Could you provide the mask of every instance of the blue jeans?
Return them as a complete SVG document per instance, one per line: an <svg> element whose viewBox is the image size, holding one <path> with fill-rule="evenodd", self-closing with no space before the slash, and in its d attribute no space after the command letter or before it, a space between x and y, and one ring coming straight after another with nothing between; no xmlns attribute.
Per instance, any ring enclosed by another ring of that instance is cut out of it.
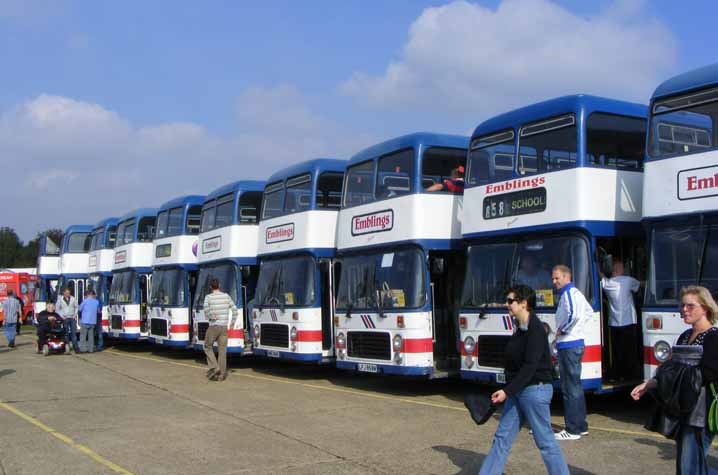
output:
<svg viewBox="0 0 718 475"><path fill-rule="evenodd" d="M506 401L502 415L494 437L492 446L480 469L480 475L501 475L503 471L512 444L521 427L522 421L526 421L532 430L535 443L540 452L549 475L568 475L569 471L561 450L554 436L550 419L550 404L553 393L553 387L549 384L539 384L525 387L517 396L509 396Z"/></svg>
<svg viewBox="0 0 718 475"><path fill-rule="evenodd" d="M682 426L677 438L676 473L684 475L708 475L708 469L707 459L709 450L715 434L711 434L707 430L688 426Z"/></svg>
<svg viewBox="0 0 718 475"><path fill-rule="evenodd" d="M97 351L101 351L104 347L102 324L101 316L98 316L98 320L96 325L95 326L96 349Z"/></svg>
<svg viewBox="0 0 718 475"><path fill-rule="evenodd" d="M563 349L558 350L558 357L560 376L560 380L563 397L564 407L565 429L568 432L575 435L588 431L588 425L586 419L586 406L584 393L581 382L581 362L585 347L583 346Z"/></svg>
<svg viewBox="0 0 718 475"><path fill-rule="evenodd" d="M16 323L12 323L10 324L4 323L3 326L5 336L10 346L14 345L16 335L17 327Z"/></svg>
<svg viewBox="0 0 718 475"><path fill-rule="evenodd" d="M72 340L72 345L75 351L79 351L78 341L77 336L77 322L75 318L66 318L63 323L65 331L65 341L67 346Z"/></svg>

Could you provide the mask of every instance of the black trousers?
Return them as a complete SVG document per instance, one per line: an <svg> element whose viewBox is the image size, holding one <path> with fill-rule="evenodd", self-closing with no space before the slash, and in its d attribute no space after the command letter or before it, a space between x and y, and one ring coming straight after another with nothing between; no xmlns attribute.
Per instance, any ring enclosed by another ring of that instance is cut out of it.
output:
<svg viewBox="0 0 718 475"><path fill-rule="evenodd" d="M612 341L613 359L613 373L614 377L622 377L629 378L638 376L638 366L639 358L637 348L637 324L618 327L610 327Z"/></svg>
<svg viewBox="0 0 718 475"><path fill-rule="evenodd" d="M47 322L43 324L39 324L37 328L38 346L41 350L48 340L48 335L50 331L50 326Z"/></svg>

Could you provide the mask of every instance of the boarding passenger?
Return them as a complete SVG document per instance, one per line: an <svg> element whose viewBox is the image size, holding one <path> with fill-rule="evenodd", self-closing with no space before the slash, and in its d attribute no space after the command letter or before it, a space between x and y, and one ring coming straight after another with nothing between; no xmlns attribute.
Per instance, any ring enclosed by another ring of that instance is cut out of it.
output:
<svg viewBox="0 0 718 475"><path fill-rule="evenodd" d="M77 301L72 295L70 287L63 289L63 294L57 301L56 306L56 310L63 318L63 323L65 327L66 352L68 355L71 351L69 342L72 341L72 347L75 352L79 351L77 336L77 320L76 320L78 309Z"/></svg>
<svg viewBox="0 0 718 475"><path fill-rule="evenodd" d="M715 396L714 390L718 384L718 329L715 325L718 318L718 307L709 290L700 286L688 286L681 290L681 314L683 321L692 327L679 335L676 345L698 345L702 347L702 353L700 364L707 405L705 414L710 416L709 408ZM697 427L688 423L687 417L679 419L677 434L675 438L677 445L676 474L704 475L708 473L707 455L715 435L708 427ZM634 400L639 400L647 391L658 387L658 380L653 378L635 387L631 393Z"/></svg>
<svg viewBox="0 0 718 475"><path fill-rule="evenodd" d="M11 290L7 290L7 298L2 303L2 308L4 316L3 328L5 336L8 342L8 347L13 348L15 347L15 339L17 331L17 323L19 318L21 318L21 308L14 296L14 292Z"/></svg>
<svg viewBox="0 0 718 475"><path fill-rule="evenodd" d="M424 190L430 192L443 191L448 191L454 193L463 193L465 185L464 178L465 167L461 165L451 170L450 178L445 180L441 183L433 184Z"/></svg>
<svg viewBox="0 0 718 475"><path fill-rule="evenodd" d="M37 316L37 326L38 348L37 352L40 353L43 347L48 341L48 334L50 331L51 325L55 322L62 322L62 316L55 311L55 303L50 301L46 305L46 309L40 312Z"/></svg>
<svg viewBox="0 0 718 475"><path fill-rule="evenodd" d="M219 280L215 278L210 281L211 292L205 297L203 305L209 321L209 326L205 335L204 348L208 365L207 378L213 381L224 381L227 377L227 358L226 354L228 333L228 326L233 327L239 311L230 296L220 290ZM213 346L216 341L218 348L219 364L215 356ZM232 311L232 319L229 323L228 314Z"/></svg>
<svg viewBox="0 0 718 475"><path fill-rule="evenodd" d="M99 301L95 298L96 294L92 289L85 293L85 297L79 307L80 315L80 338L79 347L81 353L94 353L94 348L95 328L97 320L97 315L99 307Z"/></svg>
<svg viewBox="0 0 718 475"><path fill-rule="evenodd" d="M561 387L563 395L564 407L565 429L555 434L557 440L577 440L588 433L585 398L581 381L582 359L585 348L584 338L585 328L591 318L593 312L592 308L584 296L572 283L572 276L570 268L564 265L558 265L553 268L552 277L554 287L561 292L556 314L556 343L558 354Z"/></svg>
<svg viewBox="0 0 718 475"><path fill-rule="evenodd" d="M501 475L514 440L524 422L529 425L536 445L540 452L548 473L552 475L561 475L569 473L565 459L552 431L550 415L550 404L553 393L552 381L553 377L551 357L547 335L543 325L534 312L536 301L534 290L523 284L509 290L506 300L506 306L511 316L517 318L518 330L510 337L505 350L506 387L491 394L491 400L494 405L505 402L503 412L493 440L492 446L480 469L480 475Z"/></svg>
<svg viewBox="0 0 718 475"><path fill-rule="evenodd" d="M103 330L102 325L102 320L103 304L101 300L97 297L98 305L97 316L95 330L95 351L102 351L104 348Z"/></svg>
<svg viewBox="0 0 718 475"><path fill-rule="evenodd" d="M624 264L620 259L614 258L612 278L602 277L601 284L609 304L609 326L611 335L614 360L613 365L615 377L620 380L636 376L638 372L637 364L638 360L636 349L637 337L637 314L634 304L634 294L640 289L640 281L630 276L624 275Z"/></svg>

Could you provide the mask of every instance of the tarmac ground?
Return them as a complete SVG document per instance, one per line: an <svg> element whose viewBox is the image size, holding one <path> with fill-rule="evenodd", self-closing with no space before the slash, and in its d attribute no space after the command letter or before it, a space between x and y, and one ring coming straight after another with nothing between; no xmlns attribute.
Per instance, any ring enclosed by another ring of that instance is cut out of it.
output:
<svg viewBox="0 0 718 475"><path fill-rule="evenodd" d="M12 350L0 336L0 474L240 474L475 474L490 447L499 415L479 427L473 423L462 403L466 391L492 392L490 388L459 380L421 380L347 373L328 366L311 366L247 357L230 358L231 373L225 382L208 382L203 353L173 350L144 343L111 343L104 352L69 356L36 354L33 328L26 327ZM572 474L674 473L675 443L642 428L651 408L650 401L634 403L626 393L588 397L590 435L578 441L560 443ZM505 474L547 473L531 435L524 428L514 442ZM563 424L560 395L555 392L552 419L557 429Z"/></svg>

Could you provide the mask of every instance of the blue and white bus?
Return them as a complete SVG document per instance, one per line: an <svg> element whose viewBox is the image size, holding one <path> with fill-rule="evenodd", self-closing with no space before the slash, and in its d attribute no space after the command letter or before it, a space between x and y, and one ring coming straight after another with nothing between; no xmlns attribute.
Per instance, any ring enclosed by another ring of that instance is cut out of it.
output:
<svg viewBox="0 0 718 475"><path fill-rule="evenodd" d="M115 248L109 301L110 325L108 336L122 339L137 340L148 335L148 305L150 297L152 271L153 239L157 210L152 208L141 208L128 213L119 219Z"/></svg>
<svg viewBox="0 0 718 475"><path fill-rule="evenodd" d="M114 253L118 225L119 219L112 217L103 220L96 224L90 236L90 248L88 265L89 273L88 287L94 290L103 305L102 312L102 331L106 334L109 330L109 295L112 279L112 273Z"/></svg>
<svg viewBox="0 0 718 475"><path fill-rule="evenodd" d="M205 199L202 207L198 251L199 270L190 325L190 338L195 349L201 350L204 344L204 339L209 323L205 315L203 305L205 297L210 291L210 281L215 278L219 281L221 290L229 294L238 307L240 316L228 330L228 353L245 353L245 340L250 341L249 335L245 333L249 327L250 316L247 304L253 297L258 274L257 259L257 239L259 212L261 204L264 182L243 180L220 187L209 194Z"/></svg>
<svg viewBox="0 0 718 475"><path fill-rule="evenodd" d="M454 170L464 170L469 137L422 133L416 133L377 144L356 154L347 165L337 232L338 264L341 268L337 295L335 325L338 368L367 372L428 377L445 377L458 372L458 343L457 314L464 260L461 241L462 191L427 191L434 185L448 180Z"/></svg>
<svg viewBox="0 0 718 475"><path fill-rule="evenodd" d="M150 296L150 320L148 340L153 343L185 348L190 346L190 310L195 292L198 268L197 248L202 206L206 197L199 195L189 195L176 198L163 204L159 209L155 226L152 281Z"/></svg>
<svg viewBox="0 0 718 475"><path fill-rule="evenodd" d="M316 159L293 165L272 175L268 180L264 192L258 244L260 268L253 314L254 320L254 351L257 355L312 362L331 362L334 357L333 332L334 298L334 261L336 249L336 225L346 161L331 159Z"/></svg>
<svg viewBox="0 0 718 475"><path fill-rule="evenodd" d="M83 300L89 274L88 260L90 243L90 234L93 228L89 225L72 225L65 229L63 236L60 253L60 275L58 283L57 297L68 287L71 291L72 295L76 297L78 304Z"/></svg>
<svg viewBox="0 0 718 475"><path fill-rule="evenodd" d="M33 314L37 315L46 309L46 303L49 301L55 301L57 297L57 286L60 273L60 246L52 240L52 238L46 234L42 234L38 242L37 274L38 280L35 292L35 299L33 309Z"/></svg>
<svg viewBox="0 0 718 475"><path fill-rule="evenodd" d="M572 95L558 98L520 108L485 121L477 127L471 138L464 205L463 235L468 244L467 263L459 322L461 333L461 377L504 383L503 352L515 324L506 311L505 299L507 288L520 282L536 290L537 303L536 314L545 325L552 343L555 336L555 312L559 297L553 287L551 276L553 266L563 264L572 269L573 282L592 305L595 314L587 326L581 378L585 389L605 391L604 372L610 368L607 306L603 305L599 273L611 256L623 258L627 273L641 279L644 267L645 241L640 225L643 158L647 111L644 105L585 95Z"/></svg>
<svg viewBox="0 0 718 475"><path fill-rule="evenodd" d="M718 290L718 63L671 78L659 85L651 98L649 129L645 169L643 203L643 219L649 234L649 267L643 312L644 352L644 377L651 377L658 365L669 358L671 348L682 331L688 328L681 318L679 305L681 288L687 285L701 285L707 287L714 296Z"/></svg>

